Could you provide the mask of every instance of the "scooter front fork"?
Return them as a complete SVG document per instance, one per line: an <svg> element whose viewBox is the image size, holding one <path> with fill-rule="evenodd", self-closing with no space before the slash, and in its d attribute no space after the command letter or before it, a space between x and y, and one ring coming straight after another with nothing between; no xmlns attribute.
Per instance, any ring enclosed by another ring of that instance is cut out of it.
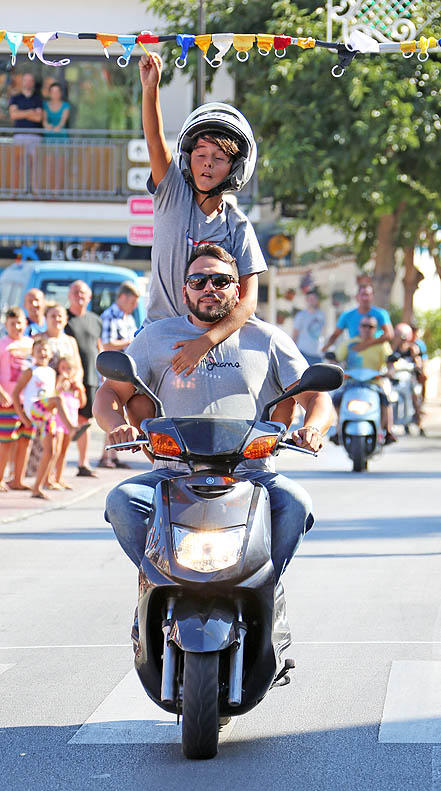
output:
<svg viewBox="0 0 441 791"><path fill-rule="evenodd" d="M163 661L161 691L161 702L174 703L175 699L175 685L176 663L176 646L169 638L172 617L175 600L174 598L168 598L166 617L162 624L162 629L164 637L163 650Z"/></svg>
<svg viewBox="0 0 441 791"><path fill-rule="evenodd" d="M239 706L242 701L243 659L244 661L244 644L247 627L243 619L241 605L238 605L237 639L230 647L229 693L228 696L228 702L230 706Z"/></svg>

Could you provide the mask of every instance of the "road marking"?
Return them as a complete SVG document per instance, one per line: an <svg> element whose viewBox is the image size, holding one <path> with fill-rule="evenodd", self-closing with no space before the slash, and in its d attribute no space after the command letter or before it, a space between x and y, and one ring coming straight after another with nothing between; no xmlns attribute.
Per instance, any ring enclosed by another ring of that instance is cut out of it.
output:
<svg viewBox="0 0 441 791"><path fill-rule="evenodd" d="M0 675L5 672L9 669L15 666L13 665L15 664L0 664Z"/></svg>
<svg viewBox="0 0 441 791"><path fill-rule="evenodd" d="M142 744L163 743L167 744L180 743L181 739L181 728L176 726L176 715L167 713L158 707L147 695L142 686L135 669L132 669L104 700L70 740L68 744Z"/></svg>
<svg viewBox="0 0 441 791"><path fill-rule="evenodd" d="M62 645L52 645L10 646L0 646L0 650L34 650L65 649L84 649L89 648L93 649L110 648L126 648L131 647L132 643L126 643L122 644L84 644Z"/></svg>
<svg viewBox="0 0 441 791"><path fill-rule="evenodd" d="M441 640L437 641L431 640L424 641L422 640L409 641L397 640L366 640L364 641L295 641L295 646L312 646L353 645L357 646L370 645L429 645L427 646L441 645ZM29 650L72 649L78 649L120 648L126 648L131 647L131 643L125 643L123 644L82 644L60 645L0 646L0 651L17 650Z"/></svg>
<svg viewBox="0 0 441 791"><path fill-rule="evenodd" d="M378 740L383 743L404 743L441 744L441 661L402 660L392 662Z"/></svg>

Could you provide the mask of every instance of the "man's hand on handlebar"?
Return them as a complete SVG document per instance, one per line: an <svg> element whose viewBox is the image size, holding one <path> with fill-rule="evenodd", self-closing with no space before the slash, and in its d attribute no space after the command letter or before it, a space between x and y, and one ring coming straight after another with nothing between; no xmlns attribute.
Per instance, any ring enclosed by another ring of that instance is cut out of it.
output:
<svg viewBox="0 0 441 791"><path fill-rule="evenodd" d="M139 437L139 432L137 428L133 426L124 423L112 430L108 435L109 439L109 444L116 444L130 442L134 441Z"/></svg>
<svg viewBox="0 0 441 791"><path fill-rule="evenodd" d="M317 428L310 426L305 426L297 430L292 433L292 438L295 444L300 447L316 452L318 452L323 446L323 436Z"/></svg>

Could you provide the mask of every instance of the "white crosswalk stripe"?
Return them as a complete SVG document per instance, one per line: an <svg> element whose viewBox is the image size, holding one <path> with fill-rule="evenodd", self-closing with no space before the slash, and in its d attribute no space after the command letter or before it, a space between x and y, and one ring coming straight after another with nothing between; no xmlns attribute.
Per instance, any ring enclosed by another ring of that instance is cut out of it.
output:
<svg viewBox="0 0 441 791"><path fill-rule="evenodd" d="M146 744L163 743L168 744L181 742L181 728L176 725L176 715L165 712L149 699L144 690L137 675L136 670L132 669L103 701L70 740L68 744L130 744L139 743Z"/></svg>
<svg viewBox="0 0 441 791"><path fill-rule="evenodd" d="M441 661L402 660L392 662L378 741L385 743L441 744Z"/></svg>

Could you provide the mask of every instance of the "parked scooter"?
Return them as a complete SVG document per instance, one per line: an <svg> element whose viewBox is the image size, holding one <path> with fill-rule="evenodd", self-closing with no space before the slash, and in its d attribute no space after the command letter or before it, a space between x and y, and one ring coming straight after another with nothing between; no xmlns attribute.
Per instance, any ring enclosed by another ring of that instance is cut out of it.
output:
<svg viewBox="0 0 441 791"><path fill-rule="evenodd" d="M381 406L378 386L374 380L381 375L379 371L363 368L354 368L345 370L345 381L339 411L338 431L339 443L343 445L353 463L353 472L361 472L368 469L368 461L374 454L378 454L382 449L384 442L384 433L381 427Z"/></svg>
<svg viewBox="0 0 441 791"><path fill-rule="evenodd" d="M121 352L109 351L99 354L96 367L106 378L133 383L156 403L156 417L142 422L143 439L110 446L121 449L145 444L155 459L180 461L188 464L189 474L176 472L176 477L162 481L156 488L156 513L149 526L145 554L139 571L138 636L135 647L135 666L146 693L162 708L183 717L182 734L183 754L188 758L211 758L217 754L219 726L233 716L245 713L258 704L273 685L288 682L293 662L287 659L282 666L282 653L291 643L282 585L276 585L271 558L271 528L269 498L263 485L248 481L245 474L235 474L235 468L246 459L277 455L282 448L317 455L285 439L286 427L269 419L269 408L284 399L310 390L325 391L339 388L344 375L340 367L320 364L308 368L297 385L265 406L260 421L208 416L166 419L161 402L138 377L133 359Z"/></svg>

